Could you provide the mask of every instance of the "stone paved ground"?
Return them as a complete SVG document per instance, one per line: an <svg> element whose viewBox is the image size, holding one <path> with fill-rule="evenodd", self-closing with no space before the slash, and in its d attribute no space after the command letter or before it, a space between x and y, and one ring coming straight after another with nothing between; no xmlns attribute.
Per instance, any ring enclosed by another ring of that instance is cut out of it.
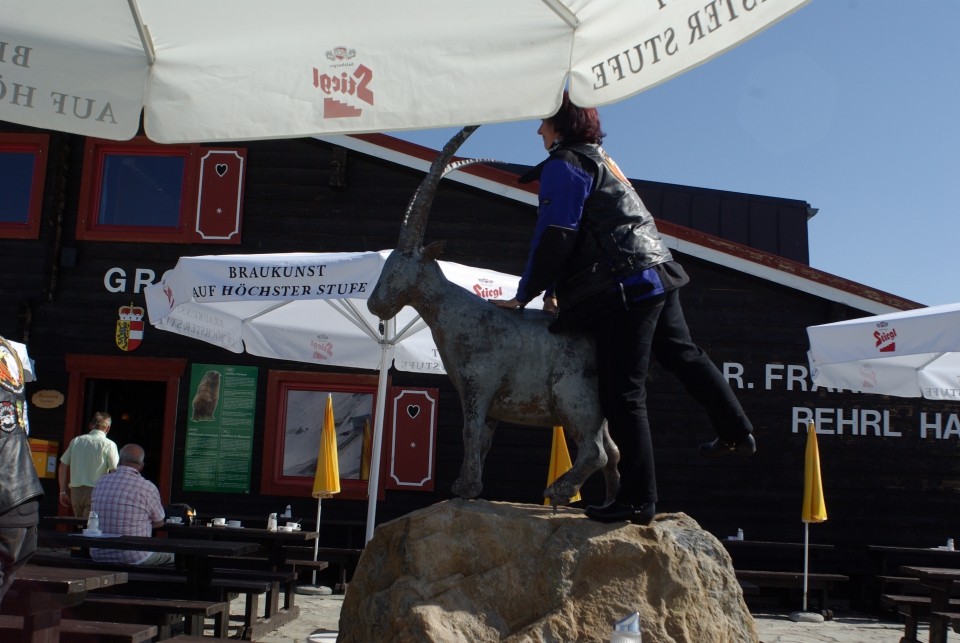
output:
<svg viewBox="0 0 960 643"><path fill-rule="evenodd" d="M902 624L890 621L880 621L873 617L854 612L836 612L833 620L820 623L799 623L790 620L787 612L758 611L754 614L761 643L898 643L903 632ZM339 625L339 616L343 595L314 596L297 594L296 602L301 607L301 616L293 622L258 640L267 643L295 643L329 641L335 640L335 634L330 634L324 639L322 632L335 632ZM920 640L927 640L928 636L926 628L921 627ZM951 631L949 640L955 642L960 640Z"/></svg>

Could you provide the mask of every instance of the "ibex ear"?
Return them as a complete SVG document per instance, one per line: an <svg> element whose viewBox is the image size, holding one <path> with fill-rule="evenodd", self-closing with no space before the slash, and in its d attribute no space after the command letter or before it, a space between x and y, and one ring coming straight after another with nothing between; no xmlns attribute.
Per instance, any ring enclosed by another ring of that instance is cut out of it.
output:
<svg viewBox="0 0 960 643"><path fill-rule="evenodd" d="M431 243L423 249L423 258L430 261L436 260L442 253L446 244L446 240L442 240Z"/></svg>

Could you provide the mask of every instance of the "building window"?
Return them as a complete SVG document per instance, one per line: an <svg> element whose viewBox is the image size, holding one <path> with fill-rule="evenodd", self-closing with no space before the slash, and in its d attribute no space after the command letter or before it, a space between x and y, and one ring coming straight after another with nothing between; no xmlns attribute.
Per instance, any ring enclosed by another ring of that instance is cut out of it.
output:
<svg viewBox="0 0 960 643"><path fill-rule="evenodd" d="M134 241L166 243L239 243L245 150L211 150L194 145L157 145L146 139L139 138L127 143L89 139L87 143L76 237L83 240Z"/></svg>
<svg viewBox="0 0 960 643"><path fill-rule="evenodd" d="M321 374L308 372L270 371L268 378L264 444L262 492L268 494L310 496L320 452L320 441L328 395L332 395L337 437L341 492L334 499L366 499L369 475L370 443L376 406L377 376ZM377 497L382 497L382 474L380 487Z"/></svg>
<svg viewBox="0 0 960 643"><path fill-rule="evenodd" d="M177 230L181 229L184 185L190 181L184 175L189 156L188 152L183 154L106 154L102 160L101 189L95 223L95 227L117 226Z"/></svg>
<svg viewBox="0 0 960 643"><path fill-rule="evenodd" d="M44 184L48 153L49 139L48 135L25 134L0 134L0 195L4 195L0 201L0 238L34 239L39 236L39 232Z"/></svg>

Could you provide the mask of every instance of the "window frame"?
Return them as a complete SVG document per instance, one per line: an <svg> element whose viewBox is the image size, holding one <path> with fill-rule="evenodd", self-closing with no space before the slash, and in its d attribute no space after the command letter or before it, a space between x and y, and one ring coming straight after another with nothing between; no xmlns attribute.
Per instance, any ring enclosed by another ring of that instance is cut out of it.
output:
<svg viewBox="0 0 960 643"><path fill-rule="evenodd" d="M349 393L358 392L372 395L371 423L376 421L378 376L374 375L363 375L270 370L268 374L264 430L264 448L262 462L261 493L267 495L281 495L310 497L314 478L284 475L283 468L287 392L293 391L340 392ZM341 492L329 499L364 500L368 499L368 480L340 478ZM381 457L377 496L381 501L384 496L384 463ZM380 453L389 453L389 447L384 443Z"/></svg>
<svg viewBox="0 0 960 643"><path fill-rule="evenodd" d="M155 243L188 243L193 241L193 231L196 215L195 211L198 195L198 178L200 147L194 144L174 145L159 145L144 137L137 137L128 141L117 141L88 138L85 146L81 190L77 221L76 236L77 240L100 241L124 241ZM111 154L158 156L182 156L184 163L179 222L176 229L129 226L101 225L97 223L102 187L105 158Z"/></svg>
<svg viewBox="0 0 960 643"><path fill-rule="evenodd" d="M40 222L42 215L47 163L49 156L49 135L43 134L17 133L0 133L0 152L35 152L32 182L30 188L29 203L26 223L6 222L0 222L0 238L7 239L39 239Z"/></svg>

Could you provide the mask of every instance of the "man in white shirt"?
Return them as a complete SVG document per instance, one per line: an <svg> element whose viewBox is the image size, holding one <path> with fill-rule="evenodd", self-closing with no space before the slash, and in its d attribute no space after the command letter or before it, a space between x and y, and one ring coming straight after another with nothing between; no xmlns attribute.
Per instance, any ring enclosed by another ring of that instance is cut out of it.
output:
<svg viewBox="0 0 960 643"><path fill-rule="evenodd" d="M116 469L120 460L116 443L107 437L112 425L112 418L108 412L96 412L89 426L89 432L73 439L61 457L58 473L60 492L59 501L61 505L72 508L75 516L86 518L90 512L92 491L98 479L107 472Z"/></svg>

